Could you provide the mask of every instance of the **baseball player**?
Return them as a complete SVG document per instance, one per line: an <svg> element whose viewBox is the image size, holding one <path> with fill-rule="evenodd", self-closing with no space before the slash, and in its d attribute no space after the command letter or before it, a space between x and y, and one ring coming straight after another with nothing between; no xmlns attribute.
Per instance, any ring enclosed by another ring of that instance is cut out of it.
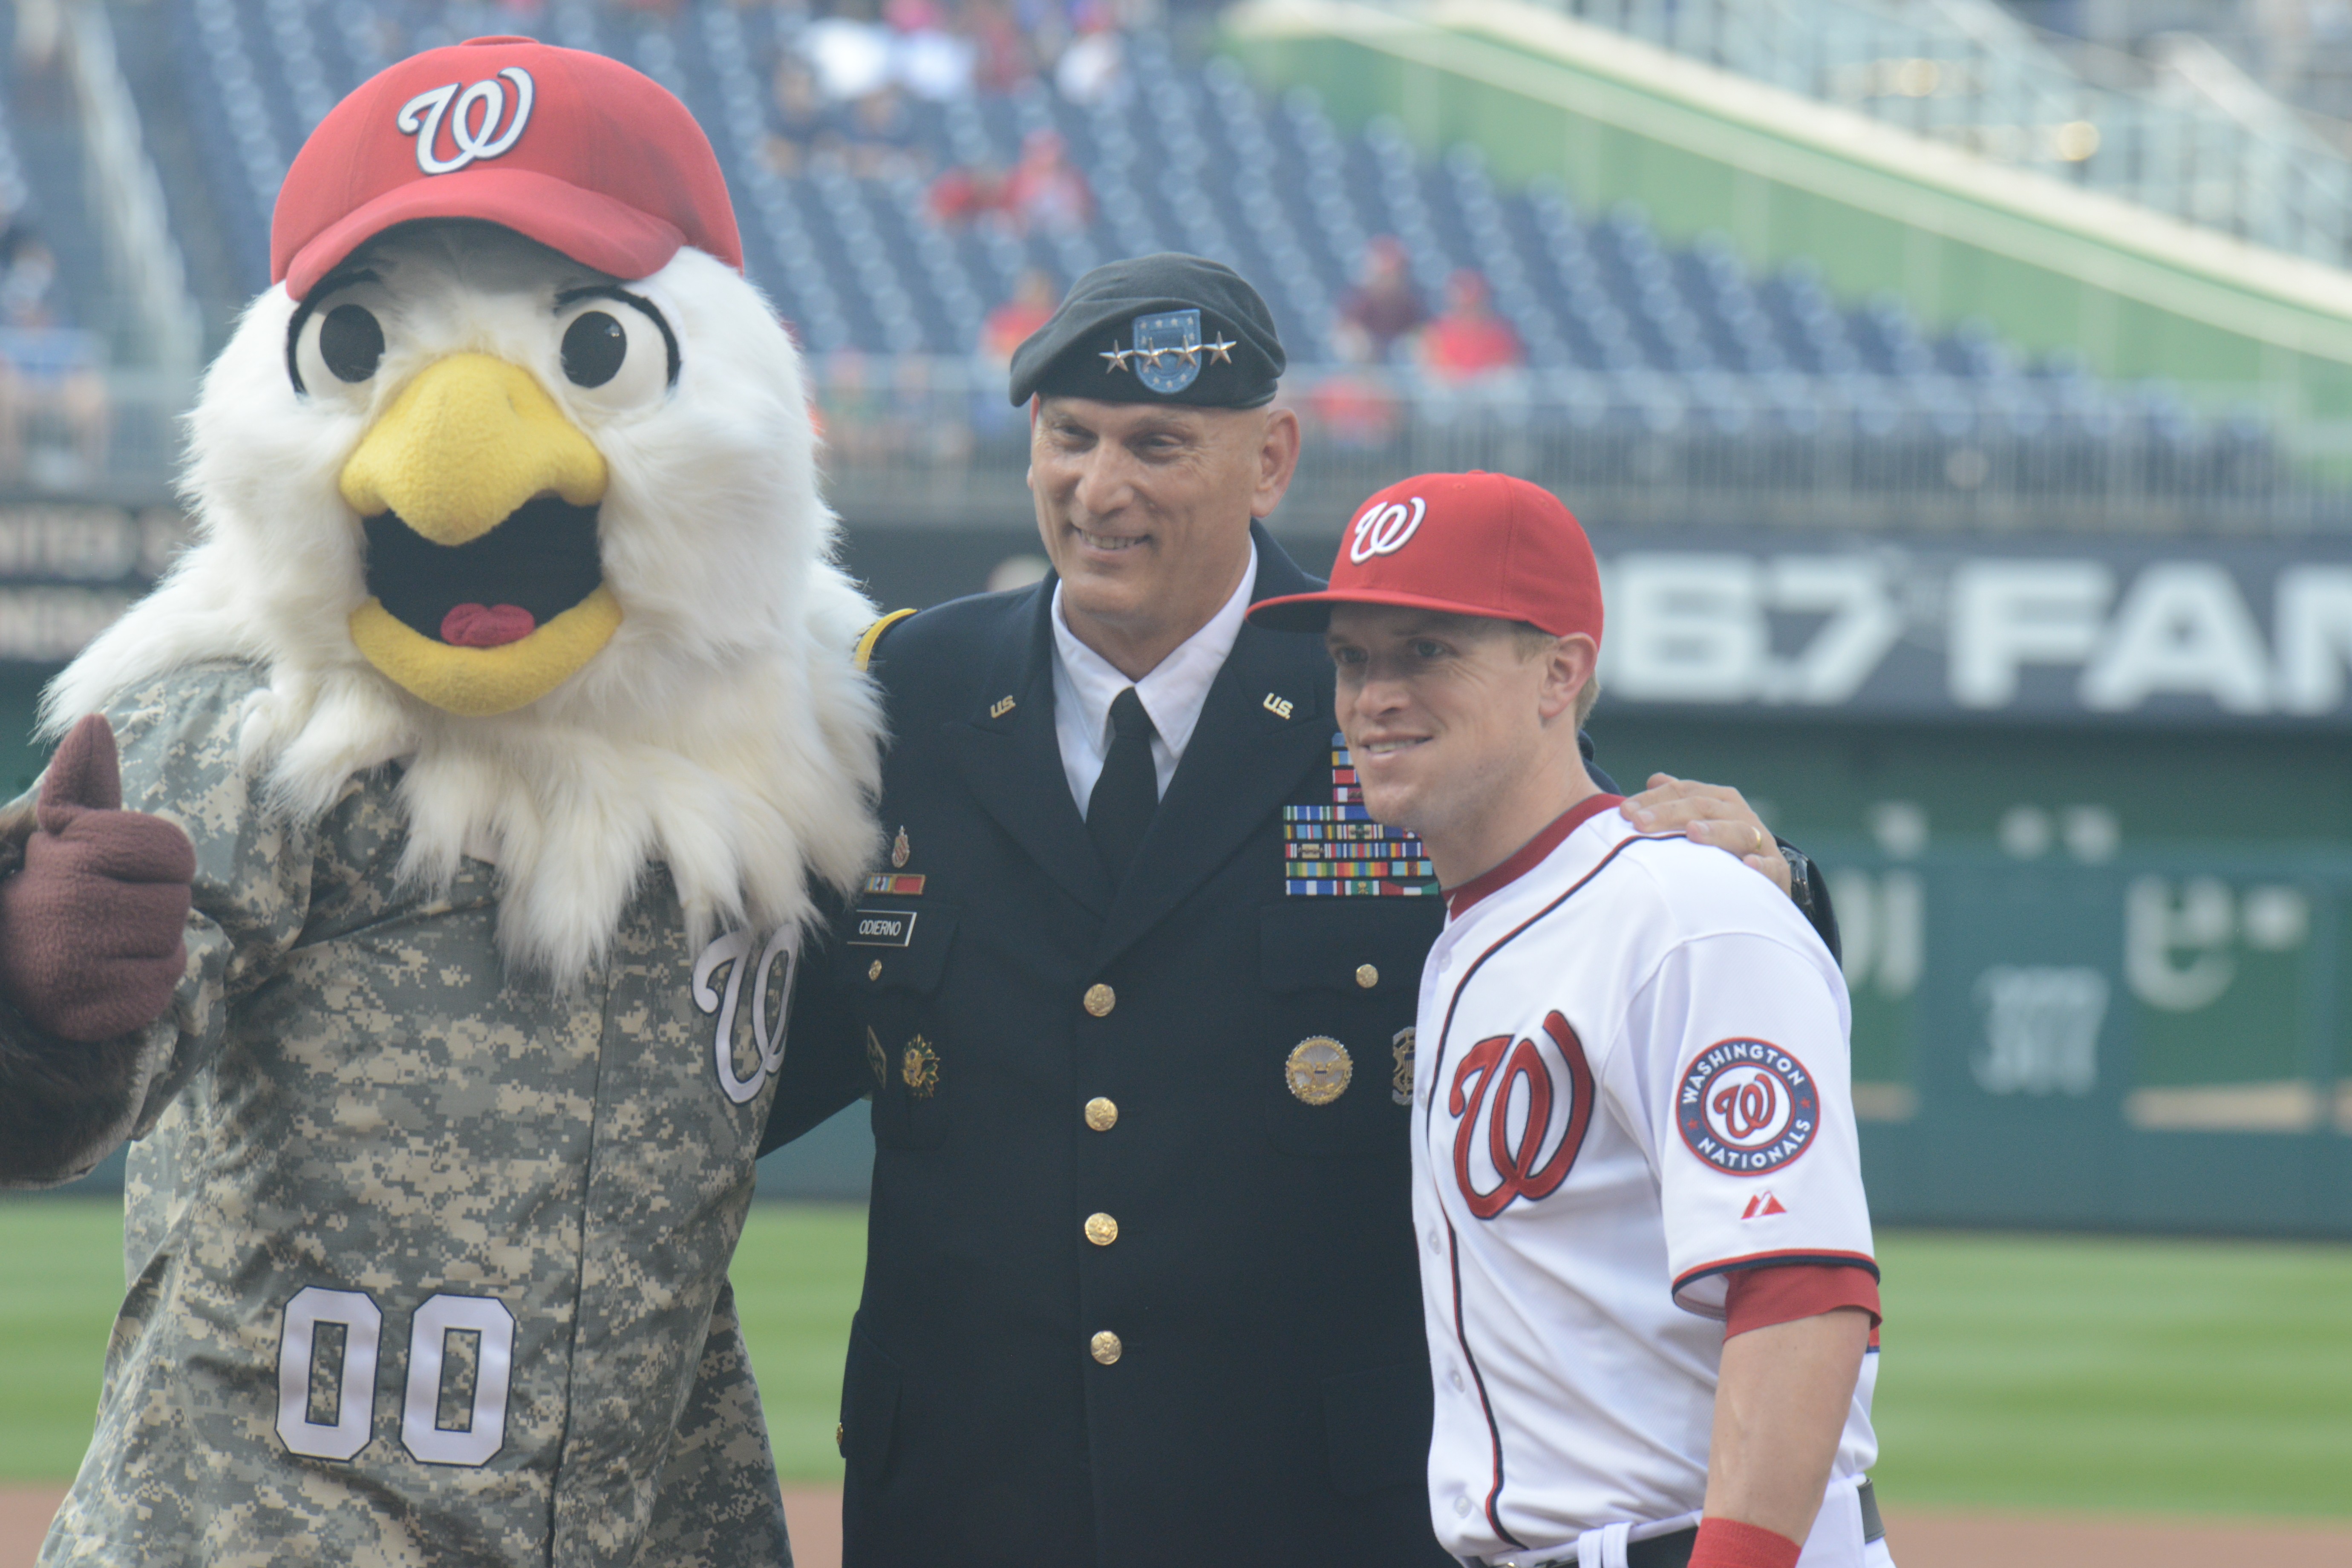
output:
<svg viewBox="0 0 2352 1568"><path fill-rule="evenodd" d="M1414 1209L1437 1409L1428 1479L1439 1541L1467 1563L1517 1568L1887 1568L1866 1469L1876 1453L1869 1410L1879 1298L1848 1082L1848 1004L1836 963L1800 914L1727 854L1634 827L1587 775L1575 739L1591 700L1603 614L1595 559L1577 522L1549 492L1502 475L1422 475L1373 497L1344 542L1328 590L1261 604L1253 616L1282 627L1328 622L1339 713L1369 820L1417 836L1446 891L1447 921L1422 972L1412 1113Z"/></svg>

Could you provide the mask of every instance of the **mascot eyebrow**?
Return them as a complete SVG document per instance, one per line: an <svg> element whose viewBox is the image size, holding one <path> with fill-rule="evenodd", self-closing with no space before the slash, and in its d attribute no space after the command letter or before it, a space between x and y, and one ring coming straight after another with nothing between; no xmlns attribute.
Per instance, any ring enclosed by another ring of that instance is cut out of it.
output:
<svg viewBox="0 0 2352 1568"><path fill-rule="evenodd" d="M310 290L289 319L284 353L289 380L298 395L309 395L299 364L299 347L302 330L320 302L346 289L363 283L382 283L381 275L369 266L354 266L331 271ZM650 300L614 285L596 284L559 291L552 304L558 310L585 298L608 298L631 306L649 319L658 330L666 345L667 385L674 391L681 373L682 360L677 335L662 311Z"/></svg>
<svg viewBox="0 0 2352 1568"><path fill-rule="evenodd" d="M558 310L584 298L607 298L630 305L649 318L661 332L667 350L667 385L675 390L681 370L681 356L677 336L663 313L650 300L615 286L599 284L565 289L557 294L553 304Z"/></svg>

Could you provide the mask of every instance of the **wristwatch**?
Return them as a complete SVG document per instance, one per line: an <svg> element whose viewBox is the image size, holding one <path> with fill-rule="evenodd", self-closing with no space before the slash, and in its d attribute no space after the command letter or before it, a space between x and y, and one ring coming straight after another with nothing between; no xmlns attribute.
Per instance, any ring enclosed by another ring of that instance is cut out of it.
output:
<svg viewBox="0 0 2352 1568"><path fill-rule="evenodd" d="M1780 854L1788 865L1790 874L1790 895L1794 902L1810 917L1817 911L1814 893L1816 871L1813 863L1802 851L1789 844L1776 841Z"/></svg>

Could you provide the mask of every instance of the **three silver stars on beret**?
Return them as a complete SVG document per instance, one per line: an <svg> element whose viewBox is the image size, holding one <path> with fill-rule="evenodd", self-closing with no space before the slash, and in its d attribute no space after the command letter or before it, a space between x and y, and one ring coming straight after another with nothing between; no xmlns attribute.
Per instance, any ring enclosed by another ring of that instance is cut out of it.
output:
<svg viewBox="0 0 2352 1568"><path fill-rule="evenodd" d="M1219 341L1202 344L1150 350L1118 349L1101 352L1100 356L1106 360L1106 374L1130 368L1128 362L1130 358L1148 361L1156 367L1169 359L1179 359L1189 364L1198 364L1201 353L1205 352L1213 356L1211 363L1232 363L1230 350L1239 345L1232 341Z"/></svg>

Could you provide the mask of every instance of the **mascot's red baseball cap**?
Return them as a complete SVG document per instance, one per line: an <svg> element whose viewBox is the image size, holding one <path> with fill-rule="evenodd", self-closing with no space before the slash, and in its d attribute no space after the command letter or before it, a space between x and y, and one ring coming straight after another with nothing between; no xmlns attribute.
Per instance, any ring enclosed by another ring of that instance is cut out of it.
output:
<svg viewBox="0 0 2352 1568"><path fill-rule="evenodd" d="M1587 536L1567 508L1547 489L1514 477L1475 471L1425 474L1403 480L1375 494L1360 508L1341 543L1328 589L1262 601L1248 613L1251 622L1277 630L1319 631L1327 626L1331 605L1343 603L1388 605L1528 623L1558 637L1580 633L1601 641L1604 613L1597 563Z"/></svg>
<svg viewBox="0 0 2352 1568"><path fill-rule="evenodd" d="M740 270L741 242L723 177L708 139L683 103L650 79L612 58L513 37L492 37L426 51L386 68L356 89L323 119L292 163L275 206L271 240L272 275L297 300L362 243L397 224L426 218L477 218L506 226L602 272L630 280L656 272L683 246L694 246Z"/></svg>

